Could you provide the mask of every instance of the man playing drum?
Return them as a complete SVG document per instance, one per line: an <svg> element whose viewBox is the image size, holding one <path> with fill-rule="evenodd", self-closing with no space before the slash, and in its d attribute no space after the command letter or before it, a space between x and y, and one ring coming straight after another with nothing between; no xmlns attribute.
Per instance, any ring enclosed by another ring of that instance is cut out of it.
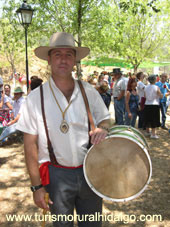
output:
<svg viewBox="0 0 170 227"><path fill-rule="evenodd" d="M42 46L35 49L35 55L41 59L47 60L51 68L51 76L47 82L40 88L43 90L43 97L40 93L40 89L38 88L31 92L27 99L18 124L17 129L24 132L24 144L26 163L31 181L34 201L37 206L44 209L50 209L51 213L57 216L52 225L60 227L65 226L69 227L73 226L73 221L65 220L56 220L58 215L72 215L75 207L78 216L79 214L81 218L77 224L81 227L96 227L101 226L101 222L90 222L90 220L82 221L84 216L95 215L95 212L102 212L102 199L97 196L89 187L85 181L82 166L89 142L89 135L91 144L97 144L106 137L110 115L102 99L96 90L86 82L82 82L85 92L87 96L91 112L95 125L95 130L89 130L88 116L78 82L72 78L71 73L73 68L76 63L89 54L89 48L85 47L75 47L74 37L68 33L58 32L51 37L49 46ZM52 164L49 155L47 133L52 145L54 158L58 164ZM45 115L47 126L45 131L44 120L41 109L42 107L42 99L44 103ZM46 204L44 198L46 191L49 192L49 208ZM40 176L45 176L45 182ZM41 166L39 172L39 164Z"/></svg>

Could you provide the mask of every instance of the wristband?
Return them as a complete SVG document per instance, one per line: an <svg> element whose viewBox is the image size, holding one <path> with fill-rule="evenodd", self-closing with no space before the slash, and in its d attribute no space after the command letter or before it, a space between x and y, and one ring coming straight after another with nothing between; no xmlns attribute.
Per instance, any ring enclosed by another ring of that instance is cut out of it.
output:
<svg viewBox="0 0 170 227"><path fill-rule="evenodd" d="M109 132L109 128L103 126L99 126L99 128L106 130L108 132Z"/></svg>
<svg viewBox="0 0 170 227"><path fill-rule="evenodd" d="M31 186L30 188L32 192L34 192L43 187L43 185L41 184L37 186Z"/></svg>

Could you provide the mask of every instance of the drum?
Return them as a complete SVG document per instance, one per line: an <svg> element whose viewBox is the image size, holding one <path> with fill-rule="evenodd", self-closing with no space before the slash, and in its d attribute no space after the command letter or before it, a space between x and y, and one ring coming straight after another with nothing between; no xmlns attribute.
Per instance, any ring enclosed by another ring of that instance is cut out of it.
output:
<svg viewBox="0 0 170 227"><path fill-rule="evenodd" d="M124 126L116 126L111 128L109 133L107 137L103 141L98 144L91 147L85 157L84 162L83 169L86 181L92 190L99 196L105 199L117 202L121 202L128 201L135 198L141 194L146 188L150 181L152 173L152 166L150 157L148 151L149 147L145 138L142 133L138 130L132 127L122 125Z"/></svg>

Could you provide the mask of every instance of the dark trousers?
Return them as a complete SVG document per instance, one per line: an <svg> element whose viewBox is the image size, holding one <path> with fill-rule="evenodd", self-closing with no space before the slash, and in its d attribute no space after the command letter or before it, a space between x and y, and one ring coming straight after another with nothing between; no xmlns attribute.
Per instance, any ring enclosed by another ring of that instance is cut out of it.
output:
<svg viewBox="0 0 170 227"><path fill-rule="evenodd" d="M53 166L49 166L50 178L50 184L46 187L48 193L49 191L50 198L53 202L53 205L50 206L50 210L52 215L53 226L58 227L73 227L73 221L72 219L75 207L77 214L78 227L101 227L102 223L102 219L98 221L92 221L87 219L95 215L96 212L102 213L102 199L95 194L86 183L83 172L83 168L71 169L57 168ZM62 218L58 219L57 218L59 214Z"/></svg>
<svg viewBox="0 0 170 227"><path fill-rule="evenodd" d="M162 102L161 104L160 102L160 108L162 117L161 126L165 127L163 126L165 126L166 116L167 109L166 102Z"/></svg>
<svg viewBox="0 0 170 227"><path fill-rule="evenodd" d="M138 112L138 117L139 115L138 124L138 128L140 128L144 129L145 128L144 119L144 109L139 111Z"/></svg>

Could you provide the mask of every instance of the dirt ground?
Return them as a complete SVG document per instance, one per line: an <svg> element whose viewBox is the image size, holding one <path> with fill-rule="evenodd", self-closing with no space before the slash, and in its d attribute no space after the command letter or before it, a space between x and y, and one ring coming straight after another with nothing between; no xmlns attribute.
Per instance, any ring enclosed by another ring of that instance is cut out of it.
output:
<svg viewBox="0 0 170 227"><path fill-rule="evenodd" d="M131 227L135 226L144 227L161 227L170 226L170 151L169 147L170 135L166 130L159 129L157 134L161 137L157 140L146 138L150 147L150 154L152 162L153 172L151 181L144 193L137 198L131 201L123 203L117 203L109 201L104 201L103 208L103 214L109 219L103 222L103 227L112 227L110 226L121 227L126 226ZM42 215L42 211L34 206L30 189L30 184L24 161L23 148L23 144L19 143L11 144L8 143L0 148L0 226L5 227L9 226L16 227L30 227L34 226L36 227L41 226L42 222L37 220L41 220ZM17 217L19 216L22 220L18 220L8 221L9 215ZM48 227L52 226L51 222L47 222L46 225ZM25 216L21 215L26 215L31 220L24 220ZM170 129L170 120L168 120L167 124ZM141 216L143 220L140 220ZM35 217L37 214L37 219Z"/></svg>

